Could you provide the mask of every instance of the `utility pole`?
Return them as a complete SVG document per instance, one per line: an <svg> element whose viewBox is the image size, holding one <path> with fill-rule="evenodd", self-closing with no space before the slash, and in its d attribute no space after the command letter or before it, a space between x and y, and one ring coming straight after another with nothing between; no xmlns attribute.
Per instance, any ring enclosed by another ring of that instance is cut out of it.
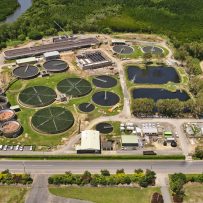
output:
<svg viewBox="0 0 203 203"><path fill-rule="evenodd" d="M24 161L22 162L23 166L24 174L26 174L25 165Z"/></svg>
<svg viewBox="0 0 203 203"><path fill-rule="evenodd" d="M66 37L68 38L68 35L67 35L65 30L55 21L53 22L64 32Z"/></svg>

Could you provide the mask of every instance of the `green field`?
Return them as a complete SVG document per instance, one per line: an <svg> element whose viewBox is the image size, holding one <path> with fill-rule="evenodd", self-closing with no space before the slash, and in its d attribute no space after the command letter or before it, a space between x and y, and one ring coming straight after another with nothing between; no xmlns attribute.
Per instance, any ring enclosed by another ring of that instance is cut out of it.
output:
<svg viewBox="0 0 203 203"><path fill-rule="evenodd" d="M82 187L78 188L72 187L64 187L58 188L54 187L50 187L49 189L51 193L55 195L64 197L91 201L97 203L133 203L137 202L142 203L149 203L152 195L155 192L160 192L160 188L145 188L143 189L137 188L94 188Z"/></svg>
<svg viewBox="0 0 203 203"><path fill-rule="evenodd" d="M0 203L23 203L25 202L25 198L26 194L28 191L28 189L24 187L5 186L0 186Z"/></svg>
<svg viewBox="0 0 203 203"><path fill-rule="evenodd" d="M184 203L202 203L203 201L203 184L197 183L189 183L185 185L184 186L185 194L184 199Z"/></svg>

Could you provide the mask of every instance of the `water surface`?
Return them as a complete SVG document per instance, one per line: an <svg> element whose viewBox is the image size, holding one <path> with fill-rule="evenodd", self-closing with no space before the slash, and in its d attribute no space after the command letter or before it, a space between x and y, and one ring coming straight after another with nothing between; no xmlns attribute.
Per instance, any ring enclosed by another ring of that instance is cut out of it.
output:
<svg viewBox="0 0 203 203"><path fill-rule="evenodd" d="M159 100L160 99L179 99L181 101L186 101L191 98L189 96L185 91L181 91L179 90L175 92L172 92L164 89L158 88L137 88L139 89L135 89L132 91L133 97L134 99L143 98L152 98L155 102Z"/></svg>
<svg viewBox="0 0 203 203"><path fill-rule="evenodd" d="M133 82L135 83L158 84L164 84L169 82L180 83L180 78L178 74L175 69L176 68L171 67L157 66L147 66L147 67L143 69L139 67L135 66L128 66L127 71L128 79Z"/></svg>
<svg viewBox="0 0 203 203"><path fill-rule="evenodd" d="M18 0L18 1L20 5L20 7L18 7L14 13L7 17L5 21L3 22L10 23L15 22L17 19L19 17L25 12L32 6L32 0Z"/></svg>

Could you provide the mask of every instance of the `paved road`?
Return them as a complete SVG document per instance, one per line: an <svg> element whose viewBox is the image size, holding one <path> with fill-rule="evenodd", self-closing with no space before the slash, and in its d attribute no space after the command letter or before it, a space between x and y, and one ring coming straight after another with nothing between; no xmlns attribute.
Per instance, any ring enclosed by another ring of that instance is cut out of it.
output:
<svg viewBox="0 0 203 203"><path fill-rule="evenodd" d="M42 175L35 175L34 180L31 191L28 194L25 203L91 203L87 201L84 201L67 198L65 198L53 195L50 192L49 194L48 185L48 176Z"/></svg>
<svg viewBox="0 0 203 203"><path fill-rule="evenodd" d="M83 173L86 169L93 173L98 173L102 169L107 169L114 173L117 169L121 169L121 168L125 169L126 173L133 173L134 169L142 168L143 169L151 169L158 173L162 173L167 174L178 172L189 173L203 173L203 161L167 161L163 160L159 161L154 161L150 160L144 161L134 161L130 160L116 161L111 160L107 161L107 160L98 161L92 160L94 161L49 161L46 160L42 161L0 161L0 171L8 169L12 172L20 173L25 172L33 174L54 174L63 173L66 171L71 171L74 173Z"/></svg>

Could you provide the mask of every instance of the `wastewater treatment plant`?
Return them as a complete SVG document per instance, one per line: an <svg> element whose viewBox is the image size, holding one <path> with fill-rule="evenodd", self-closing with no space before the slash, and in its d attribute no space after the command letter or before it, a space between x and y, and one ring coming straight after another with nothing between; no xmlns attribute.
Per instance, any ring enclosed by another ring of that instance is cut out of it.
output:
<svg viewBox="0 0 203 203"><path fill-rule="evenodd" d="M87 129L94 129L102 134L101 140L104 145L104 150L122 147L121 139L122 135L133 133L139 135L139 127L135 128L127 123L121 122L129 119L132 120L137 116L163 116L164 111L160 112L160 104L165 101L168 102L172 101L179 102L184 106L195 98L188 87L189 77L186 71L181 67L174 64L168 64L166 59L169 53L169 48L158 42L153 45L140 42L140 44L136 43L132 40L121 40L109 38L109 43L102 43L101 37L82 38L58 39L50 47L42 45L33 48L39 49L43 54L36 53L29 58L22 58L26 53L26 48L20 48L5 52L6 57L16 58L20 53L22 55L11 68L2 73L7 80L3 84L8 84L1 89L0 102L1 107L0 116L0 121L3 131L2 141L8 144L14 144L23 142L26 145L36 145L36 150L47 149L54 150L58 145L62 145L72 139L79 133ZM58 50L51 52L48 48L58 47L62 46L62 51ZM13 132L5 132L6 126L13 126ZM190 114L187 108L182 110L185 116ZM151 59L145 59L145 54L150 54ZM152 108L153 104L153 111L147 111L148 108ZM80 142L77 139L74 147ZM137 103L142 106L138 108Z"/></svg>

